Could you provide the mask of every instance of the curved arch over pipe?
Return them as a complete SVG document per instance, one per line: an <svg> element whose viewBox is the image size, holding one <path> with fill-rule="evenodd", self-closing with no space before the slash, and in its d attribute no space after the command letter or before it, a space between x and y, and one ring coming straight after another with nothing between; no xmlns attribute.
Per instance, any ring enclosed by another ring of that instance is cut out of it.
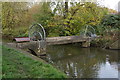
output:
<svg viewBox="0 0 120 80"><path fill-rule="evenodd" d="M30 34L33 27L37 25L40 27L43 32L43 36L40 32L38 32L42 39L45 40L46 40L46 35L44 27L40 24L38 23L34 24L29 28L29 37L30 39Z"/></svg>

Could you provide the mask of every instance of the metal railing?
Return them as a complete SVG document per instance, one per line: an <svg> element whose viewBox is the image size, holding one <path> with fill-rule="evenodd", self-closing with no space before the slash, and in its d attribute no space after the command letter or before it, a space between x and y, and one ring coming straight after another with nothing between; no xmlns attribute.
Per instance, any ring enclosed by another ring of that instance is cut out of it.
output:
<svg viewBox="0 0 120 80"><path fill-rule="evenodd" d="M45 52L46 48L46 35L44 27L40 24L38 23L34 24L29 28L29 35L30 41L38 41L38 44L35 46L39 46L37 48L37 52L35 53L40 53Z"/></svg>
<svg viewBox="0 0 120 80"><path fill-rule="evenodd" d="M41 40L46 40L46 35L44 27L40 24L38 23L34 24L29 28L29 37L32 42L33 40L31 39L36 37L35 36L40 36L41 38ZM40 35L37 35L38 33ZM36 35L35 35L35 34L36 34Z"/></svg>
<svg viewBox="0 0 120 80"><path fill-rule="evenodd" d="M83 33L79 33L82 34L83 37L92 37L90 38L95 37L97 36L96 33L95 29L91 26L90 25L86 25L82 32Z"/></svg>

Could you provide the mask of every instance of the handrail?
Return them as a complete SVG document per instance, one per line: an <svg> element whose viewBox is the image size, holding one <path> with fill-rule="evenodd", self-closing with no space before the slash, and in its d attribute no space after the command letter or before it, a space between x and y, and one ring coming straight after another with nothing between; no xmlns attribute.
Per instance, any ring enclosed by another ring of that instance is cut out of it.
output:
<svg viewBox="0 0 120 80"><path fill-rule="evenodd" d="M87 31L89 27L90 28L93 29L94 32L93 33L95 34L95 30L92 26L88 25L86 25L85 34L84 33L85 37L87 32L89 32ZM91 33L93 32L91 32L89 31Z"/></svg>
<svg viewBox="0 0 120 80"><path fill-rule="evenodd" d="M45 40L46 40L46 35L44 27L40 24L38 23L34 24L29 28L29 36L30 38L30 33L32 28L36 25L40 26L42 31L43 31L43 35L39 32L38 32L42 39Z"/></svg>
<svg viewBox="0 0 120 80"><path fill-rule="evenodd" d="M39 32L38 32L42 39L43 39L43 37L41 33Z"/></svg>
<svg viewBox="0 0 120 80"><path fill-rule="evenodd" d="M40 25L43 31L44 37L44 41L46 38L46 36L44 27L40 24L36 23L39 25Z"/></svg>

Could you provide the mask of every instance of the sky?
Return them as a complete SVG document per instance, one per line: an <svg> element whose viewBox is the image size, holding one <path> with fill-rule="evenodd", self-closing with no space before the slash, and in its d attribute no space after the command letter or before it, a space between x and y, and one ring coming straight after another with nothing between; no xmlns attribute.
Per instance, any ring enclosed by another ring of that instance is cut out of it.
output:
<svg viewBox="0 0 120 80"><path fill-rule="evenodd" d="M102 0L101 2L100 0L97 0L100 1L100 4L103 5L106 7L110 8L110 9L113 9L118 11L118 3L120 0ZM119 4L120 5L120 4ZM120 7L120 6L119 7ZM119 8L120 9L120 8Z"/></svg>
<svg viewBox="0 0 120 80"><path fill-rule="evenodd" d="M100 3L100 5L106 6L104 6L118 11L118 2L120 2L120 0L95 0L96 1ZM25 2L25 1L31 2L31 1L35 1L36 2L37 1L37 2L41 2L41 1L43 2L43 1L54 1L54 0L0 0L0 1L3 1L4 2L8 1L8 2L15 1L15 2L18 2L19 1L19 2ZM70 0L70 1L82 1L82 0ZM91 1L91 0L87 0L87 1ZM58 0L58 1L61 1L61 0ZM63 2L64 0L62 0ZM94 0L92 0L93 2ZM57 1L57 0L56 0ZM83 0L84 1L84 0ZM120 4L119 5L120 5ZM120 7L120 6L119 6ZM120 9L120 8L119 9ZM120 11L120 10L119 11Z"/></svg>
<svg viewBox="0 0 120 80"><path fill-rule="evenodd" d="M96 1L101 4L100 5L104 6L109 8L118 11L118 2L120 2L120 0L92 0L92 1ZM73 0L73 1L82 1L82 0ZM86 0L86 1L91 1L91 0ZM72 0L68 0L68 1L72 1ZM65 1L65 0L62 0L62 1ZM50 0L47 1L50 1ZM39 1L39 0L38 0ZM53 0L54 1L54 0ZM119 4L120 5L120 4ZM119 7L120 7L120 6ZM120 9L120 8L119 8ZM120 10L119 11L120 11Z"/></svg>

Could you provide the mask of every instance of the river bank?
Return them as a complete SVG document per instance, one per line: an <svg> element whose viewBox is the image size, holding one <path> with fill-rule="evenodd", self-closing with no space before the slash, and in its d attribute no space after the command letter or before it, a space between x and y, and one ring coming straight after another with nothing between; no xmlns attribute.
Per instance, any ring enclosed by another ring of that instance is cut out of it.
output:
<svg viewBox="0 0 120 80"><path fill-rule="evenodd" d="M5 45L0 45L0 47L2 50L2 78L66 78L67 76L62 72L58 70L49 64L45 63L46 62L36 60L32 58L31 57L26 55L26 54L19 51L11 48Z"/></svg>
<svg viewBox="0 0 120 80"><path fill-rule="evenodd" d="M96 39L92 41L91 42L91 47L98 47L102 48L107 49L120 50L120 34L119 36L120 32L120 31L115 31L117 32L111 32L104 34L106 35L101 36L101 38Z"/></svg>

